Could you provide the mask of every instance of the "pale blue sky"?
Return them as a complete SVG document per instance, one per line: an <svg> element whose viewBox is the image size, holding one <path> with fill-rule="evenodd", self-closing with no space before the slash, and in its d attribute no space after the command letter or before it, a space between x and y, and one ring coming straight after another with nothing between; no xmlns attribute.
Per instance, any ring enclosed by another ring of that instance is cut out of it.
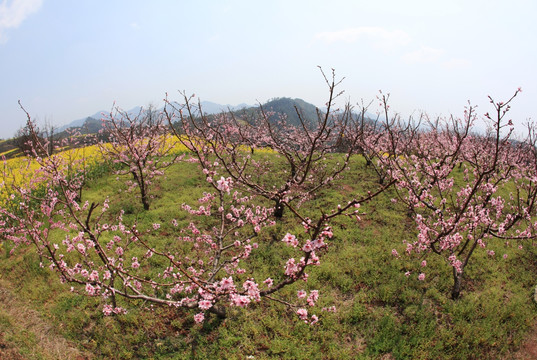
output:
<svg viewBox="0 0 537 360"><path fill-rule="evenodd" d="M298 97L321 107L326 100L326 87L316 66L321 65L327 73L334 67L339 76L344 76L345 99L353 102L373 100L380 89L391 94L392 108L405 115L424 110L432 114L461 114L468 99L479 106L481 115L489 110L486 95L505 100L520 86L524 90L513 104L512 119L518 125L530 118L537 119L537 40L537 2L532 0L468 0L436 1L432 0L304 1L283 0L157 1L114 0L98 1L44 0L0 0L0 137L7 138L24 125L25 116L16 103L19 98L33 117L60 125L110 108L114 101L124 109L151 103L160 106L167 91L173 99L179 99L177 89L194 93L204 100L227 104L264 102L273 97Z"/></svg>

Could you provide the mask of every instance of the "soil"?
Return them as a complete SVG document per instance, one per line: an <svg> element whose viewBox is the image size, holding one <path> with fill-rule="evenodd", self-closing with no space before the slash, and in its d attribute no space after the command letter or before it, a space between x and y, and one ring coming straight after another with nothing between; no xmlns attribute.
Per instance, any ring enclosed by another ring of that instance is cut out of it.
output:
<svg viewBox="0 0 537 360"><path fill-rule="evenodd" d="M528 335L526 339L522 344L519 350L512 354L506 357L505 359L524 360L532 360L537 359L537 322L533 328Z"/></svg>
<svg viewBox="0 0 537 360"><path fill-rule="evenodd" d="M22 300L18 298L6 287L0 281L0 309L2 309L3 316L7 317L12 324L15 331L19 328L24 329L35 336L36 342L35 349L30 349L40 354L42 358L47 359L86 360L91 359L91 355L85 354L55 331L53 325L42 319L38 312L34 310ZM0 330L0 359L5 360L12 360L26 359L20 353L15 345L6 340L5 334Z"/></svg>

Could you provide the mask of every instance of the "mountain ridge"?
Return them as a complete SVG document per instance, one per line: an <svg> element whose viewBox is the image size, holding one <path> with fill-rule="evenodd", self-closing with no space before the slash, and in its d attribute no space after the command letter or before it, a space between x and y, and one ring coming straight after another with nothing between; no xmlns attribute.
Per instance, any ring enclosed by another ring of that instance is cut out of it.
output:
<svg viewBox="0 0 537 360"><path fill-rule="evenodd" d="M304 113L305 118L316 117L316 106L301 99L297 98L280 97L278 98L273 98L261 105L266 110L273 111L285 114L288 118L289 122L296 125L299 121L296 113L295 106ZM204 114L211 115L229 111L235 112L242 111L248 111L258 109L260 105L250 105L245 103L241 103L237 105L221 104L209 101L201 101L201 109ZM80 119L74 120L58 128L58 132L64 131L70 128L78 128L83 127L86 122L95 123L96 120L100 121L104 114L110 113L106 111L99 111L94 114ZM130 115L135 116L145 107L137 106L125 112ZM162 107L156 110L162 110Z"/></svg>
<svg viewBox="0 0 537 360"><path fill-rule="evenodd" d="M201 110L204 115L212 115L230 111L240 115L242 113L253 115L261 107L267 112L274 112L274 114L270 114L270 121L277 121L280 114L284 114L287 122L292 125L298 126L301 122L300 117L307 122L315 122L318 118L318 111L323 114L327 108L320 108L299 98L281 97L275 97L265 102L264 104L250 105L243 103L237 105L221 104L209 101L201 101ZM55 132L60 135L68 129L79 128L83 134L97 133L101 128L101 119L111 112L102 110L80 119L74 120L64 125L55 127ZM133 117L138 116L145 107L141 106L136 106L124 112ZM376 117L369 113L366 113L366 117L374 119ZM155 110L162 111L164 106Z"/></svg>

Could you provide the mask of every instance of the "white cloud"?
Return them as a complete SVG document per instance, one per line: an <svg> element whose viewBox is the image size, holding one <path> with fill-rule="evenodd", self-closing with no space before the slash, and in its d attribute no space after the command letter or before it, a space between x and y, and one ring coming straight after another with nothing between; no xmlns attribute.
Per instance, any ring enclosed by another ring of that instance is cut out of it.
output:
<svg viewBox="0 0 537 360"><path fill-rule="evenodd" d="M37 11L41 7L43 0L3 0L0 4L0 42L5 41L5 37L4 33L6 29L16 28L31 14Z"/></svg>
<svg viewBox="0 0 537 360"><path fill-rule="evenodd" d="M405 32L401 30L392 30L392 31L379 27L358 27L354 28L350 28L339 31L317 33L315 36L316 39L330 43L339 42L343 42L352 43L357 41L362 38L373 40L376 46L383 48L390 48L396 46L403 46L409 43L411 40L410 36Z"/></svg>
<svg viewBox="0 0 537 360"><path fill-rule="evenodd" d="M437 62L441 57L445 51L442 49L427 47L422 46L420 49L410 52L409 52L402 56L403 60L408 63L428 63Z"/></svg>

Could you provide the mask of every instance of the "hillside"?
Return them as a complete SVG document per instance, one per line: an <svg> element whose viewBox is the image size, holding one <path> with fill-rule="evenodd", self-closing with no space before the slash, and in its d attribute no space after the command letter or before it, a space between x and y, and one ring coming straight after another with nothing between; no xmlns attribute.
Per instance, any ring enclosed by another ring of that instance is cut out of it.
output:
<svg viewBox="0 0 537 360"><path fill-rule="evenodd" d="M293 125L298 126L300 125L299 113L303 121L316 121L318 116L316 107L312 104L308 103L301 99L281 98L275 98L262 105L265 111L274 111L276 114L273 119L276 120L279 114L285 114L288 122Z"/></svg>
<svg viewBox="0 0 537 360"><path fill-rule="evenodd" d="M300 99L280 98L274 98L263 105L266 111L274 111L277 113L286 115L291 124L298 125L299 121L296 108L303 114L305 119L310 121L317 118L315 106ZM100 111L83 119L78 119L58 128L55 132L58 139L68 136L67 129L76 129L82 134L97 134L102 128L101 120L102 114L107 112ZM231 111L239 115L244 113L253 114L258 108L258 106L250 106L244 103L235 106L229 105L223 105L208 101L202 101L201 104L204 114L209 115L217 114L223 112ZM0 142L0 154L11 150L15 150L17 146L13 138ZM136 116L142 108L139 106L127 111L127 115ZM12 154L17 154L20 152L16 151Z"/></svg>
<svg viewBox="0 0 537 360"><path fill-rule="evenodd" d="M1 154L7 158L9 158L17 155L21 153L15 143L14 139L9 139L7 140L0 140L0 154Z"/></svg>
<svg viewBox="0 0 537 360"><path fill-rule="evenodd" d="M118 298L120 305L129 309L126 315L103 317L101 298L80 296L69 291L48 268L41 268L39 257L32 248L21 247L10 256L10 244L4 243L0 250L0 284L12 299L25 299L26 312L36 315L47 323L41 327L75 345L81 353L92 354L94 359L127 358L184 359L190 358L209 359L279 358L288 359L469 359L473 358L486 359L508 358L517 349L537 314L532 298L532 291L537 273L534 263L536 248L530 246L523 252L512 246L505 250L508 258L502 261L491 261L484 252L478 253L470 270L472 279L460 300L454 301L449 298L450 281L442 274L449 273L451 267L439 258L430 258L428 268L432 278L426 283L405 276L406 260L395 260L390 249L401 246L401 241L415 236L411 220L401 205L392 202L393 191L362 207L361 221L341 217L333 223L334 234L319 266L312 268L308 282L299 282L285 290L282 295L292 296L302 289L321 289L320 307L336 307L336 312L322 312L319 324L309 325L297 320L294 312L276 301L253 304L246 310L236 307L225 320L212 316L202 325L194 323L191 311L166 307L150 307L142 302L127 303ZM112 219L123 208L125 224L137 223L139 229L151 228L155 222L160 224L159 235L153 244L173 244L180 234L171 222L175 218L184 226L189 225L180 204L196 205L196 199L210 189L194 163L181 162L168 169L165 176L157 181L152 210L143 211L140 204L122 192L122 182L104 169L85 187L84 198L99 201L110 198ZM360 156L356 156L342 179L310 201L307 208L312 211L333 207L350 194L361 194L374 184L376 176ZM6 310L3 302L0 309L0 347L28 359L48 358L41 341L27 340L41 337L39 328L20 328L17 314ZM279 269L289 249L271 237L288 231L301 233L285 216L283 222L259 235L255 240L259 244L252 265L256 272L263 274L273 268Z"/></svg>

